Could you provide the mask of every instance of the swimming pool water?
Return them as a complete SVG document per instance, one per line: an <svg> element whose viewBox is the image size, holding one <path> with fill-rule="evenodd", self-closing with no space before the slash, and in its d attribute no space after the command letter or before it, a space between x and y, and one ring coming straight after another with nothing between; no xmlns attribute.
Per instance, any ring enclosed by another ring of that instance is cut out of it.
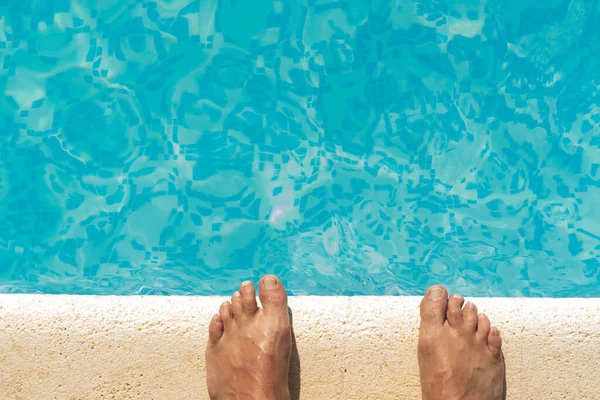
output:
<svg viewBox="0 0 600 400"><path fill-rule="evenodd" d="M600 7L597 1L428 1L324 0L130 1L4 0L0 6L0 287L1 292L132 294L228 294L241 281L276 272L294 294L420 294L428 285L440 282L466 295L551 296L600 296Z"/></svg>

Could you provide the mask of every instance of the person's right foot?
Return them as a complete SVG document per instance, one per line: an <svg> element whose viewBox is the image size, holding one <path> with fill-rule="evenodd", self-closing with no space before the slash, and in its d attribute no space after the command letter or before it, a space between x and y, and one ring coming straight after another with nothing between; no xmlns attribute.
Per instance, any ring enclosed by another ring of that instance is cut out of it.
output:
<svg viewBox="0 0 600 400"><path fill-rule="evenodd" d="M493 327L485 314L478 314L476 306L468 302L463 309L464 298L455 294L448 299L446 288L440 286L432 286L422 300L420 308L421 316L418 350L418 354L423 400L501 400L505 398L504 378L505 374L504 362L501 347L502 342L498 329Z"/></svg>
<svg viewBox="0 0 600 400"><path fill-rule="evenodd" d="M214 315L209 325L209 340L206 348L207 382L210 400L225 400L229 399L248 400L289 400L288 375L292 344L290 319L288 313L287 294L280 280L271 274L262 278L259 284L259 296L262 307L258 307L253 283L249 281L240 284L238 292L234 293L231 300L222 304L218 314Z"/></svg>

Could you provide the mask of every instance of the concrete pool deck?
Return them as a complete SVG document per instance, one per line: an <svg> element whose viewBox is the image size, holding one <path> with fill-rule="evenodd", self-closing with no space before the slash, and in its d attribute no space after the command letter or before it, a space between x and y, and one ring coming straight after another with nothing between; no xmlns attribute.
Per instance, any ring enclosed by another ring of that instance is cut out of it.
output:
<svg viewBox="0 0 600 400"><path fill-rule="evenodd" d="M206 399L204 355L208 321L223 300L219 297L115 297L44 295L11 295L0 295L0 399ZM303 399L327 400L342 399L420 399L420 393L416 349L419 315L418 311L419 297L291 297L290 304L299 359L293 362L293 391ZM502 331L507 368L508 399L598 399L600 395L600 299L564 299L470 298Z"/></svg>

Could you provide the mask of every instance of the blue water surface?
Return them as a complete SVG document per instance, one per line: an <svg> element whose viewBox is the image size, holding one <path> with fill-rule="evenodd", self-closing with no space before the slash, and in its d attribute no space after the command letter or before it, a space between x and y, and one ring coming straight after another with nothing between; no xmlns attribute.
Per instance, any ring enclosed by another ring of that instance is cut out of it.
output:
<svg viewBox="0 0 600 400"><path fill-rule="evenodd" d="M466 295L600 297L600 3L596 0L399 1L355 0L182 0L147 1L119 0L3 0L0 5L0 292L128 294L229 294L240 281L276 272L293 294L420 294L429 284L442 283Z"/></svg>

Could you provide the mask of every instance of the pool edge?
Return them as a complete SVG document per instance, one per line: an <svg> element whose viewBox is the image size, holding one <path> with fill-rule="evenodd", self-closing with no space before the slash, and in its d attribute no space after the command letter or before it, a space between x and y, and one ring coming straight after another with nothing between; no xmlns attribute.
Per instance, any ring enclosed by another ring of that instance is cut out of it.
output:
<svg viewBox="0 0 600 400"><path fill-rule="evenodd" d="M139 398L175 399L206 398L203 352L206 339L206 324L224 297L89 296L0 294L0 358L0 398ZM302 399L357 399L420 398L416 352L419 297L310 297L297 296L290 299L301 374L299 385ZM595 399L600 385L600 299L475 298L471 299L502 331L507 367L508 394L510 399L559 398Z"/></svg>

